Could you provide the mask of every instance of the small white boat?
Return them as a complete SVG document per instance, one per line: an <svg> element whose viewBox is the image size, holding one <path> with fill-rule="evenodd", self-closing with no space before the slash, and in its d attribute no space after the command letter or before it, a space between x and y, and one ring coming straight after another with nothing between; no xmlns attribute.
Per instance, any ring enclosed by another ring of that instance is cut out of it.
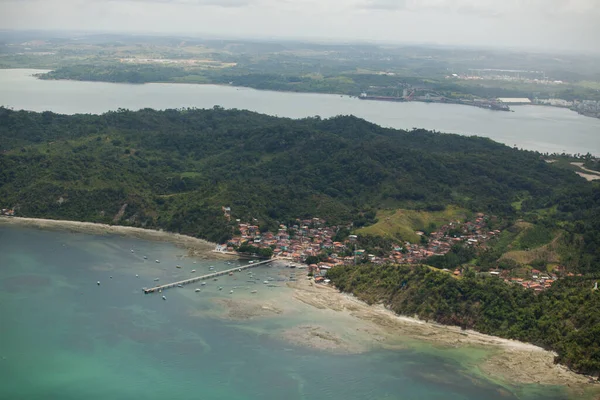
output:
<svg viewBox="0 0 600 400"><path fill-rule="evenodd" d="M192 271L191 269L191 273L195 273L196 271L194 268Z"/></svg>
<svg viewBox="0 0 600 400"><path fill-rule="evenodd" d="M257 293L257 290L252 290L251 293L253 293L253 294Z"/></svg>
<svg viewBox="0 0 600 400"><path fill-rule="evenodd" d="M159 278L155 278L154 281L159 281Z"/></svg>
<svg viewBox="0 0 600 400"><path fill-rule="evenodd" d="M196 264L197 262L198 261L194 261L193 264Z"/></svg>
<svg viewBox="0 0 600 400"><path fill-rule="evenodd" d="M223 288L224 287L219 287L218 290L222 290Z"/></svg>
<svg viewBox="0 0 600 400"><path fill-rule="evenodd" d="M134 253L134 251L135 250L131 249L131 253Z"/></svg>
<svg viewBox="0 0 600 400"><path fill-rule="evenodd" d="M233 294L233 290L229 290L231 291L228 293Z"/></svg>
<svg viewBox="0 0 600 400"><path fill-rule="evenodd" d="M166 297L164 296L161 297L163 298L161 299L166 300Z"/></svg>
<svg viewBox="0 0 600 400"><path fill-rule="evenodd" d="M206 282L202 282L201 284L202 286L206 285Z"/></svg>
<svg viewBox="0 0 600 400"><path fill-rule="evenodd" d="M239 267L238 272L241 272L243 270L240 268Z"/></svg>
<svg viewBox="0 0 600 400"><path fill-rule="evenodd" d="M176 265L176 268L181 268L181 266L180 265Z"/></svg>
<svg viewBox="0 0 600 400"><path fill-rule="evenodd" d="M144 259L147 259L147 256L143 256Z"/></svg>
<svg viewBox="0 0 600 400"><path fill-rule="evenodd" d="M200 288L196 288L195 291L197 293L201 291L201 289Z"/></svg>
<svg viewBox="0 0 600 400"><path fill-rule="evenodd" d="M267 284L269 283L269 281L265 281L262 283Z"/></svg>
<svg viewBox="0 0 600 400"><path fill-rule="evenodd" d="M139 276L137 273L136 275L135 275L137 279Z"/></svg>
<svg viewBox="0 0 600 400"><path fill-rule="evenodd" d="M183 285L182 284L178 284L177 287L182 288L183 288Z"/></svg>
<svg viewBox="0 0 600 400"><path fill-rule="evenodd" d="M100 281L97 281L97 285L99 286L100 285Z"/></svg>
<svg viewBox="0 0 600 400"><path fill-rule="evenodd" d="M160 262L158 259L154 261L157 263L161 263Z"/></svg>

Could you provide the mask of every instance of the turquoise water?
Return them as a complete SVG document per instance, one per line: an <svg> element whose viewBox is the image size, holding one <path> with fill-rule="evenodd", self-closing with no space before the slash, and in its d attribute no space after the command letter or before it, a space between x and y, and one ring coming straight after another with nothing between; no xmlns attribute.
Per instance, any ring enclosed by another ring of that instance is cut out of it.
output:
<svg viewBox="0 0 600 400"><path fill-rule="evenodd" d="M219 308L213 300L229 296L229 289L238 286L239 297L249 296L242 277L223 277L217 282L207 282L201 293L194 293L195 286L166 290L167 302L158 295L143 295L140 287L153 285L155 277L163 282L189 276L193 267L201 274L212 264L217 268L231 268L224 262L181 257L185 251L169 244L112 236L97 236L19 228L0 228L0 399L7 399L278 399L379 399L553 399L567 398L560 388L502 386L480 376L456 357L456 352L425 347L394 351L377 349L361 354L341 355L292 345L279 338L278 329L312 317L309 312L291 317L285 315L242 321L208 317ZM283 296L289 289L278 287L257 286L261 296ZM254 274L261 278L277 275L276 267L259 267ZM225 288L218 292L217 284Z"/></svg>

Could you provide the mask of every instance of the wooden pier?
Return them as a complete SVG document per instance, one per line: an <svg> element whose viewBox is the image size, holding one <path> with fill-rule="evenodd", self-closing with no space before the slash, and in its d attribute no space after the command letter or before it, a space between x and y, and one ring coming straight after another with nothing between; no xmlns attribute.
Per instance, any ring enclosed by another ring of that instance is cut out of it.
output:
<svg viewBox="0 0 600 400"><path fill-rule="evenodd" d="M243 266L221 271L215 272L208 274L194 277L180 281L162 285L157 286L150 288L144 288L143 290L145 294L153 293L158 291L163 290L181 285L184 285L196 282L211 279L220 276L229 274L231 272L237 272L257 266L266 264L277 260L275 259L271 259L252 263Z"/></svg>

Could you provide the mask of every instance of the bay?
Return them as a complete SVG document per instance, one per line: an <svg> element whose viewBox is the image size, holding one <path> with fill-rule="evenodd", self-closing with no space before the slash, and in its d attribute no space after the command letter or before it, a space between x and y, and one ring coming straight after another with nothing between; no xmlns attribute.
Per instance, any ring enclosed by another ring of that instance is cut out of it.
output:
<svg viewBox="0 0 600 400"><path fill-rule="evenodd" d="M216 300L236 296L251 296L238 288L233 296L227 290L241 285L238 276L225 276L218 282L208 282L200 294L193 287L175 288L165 292L166 302L158 295L144 295L140 287L153 285L155 277L165 282L189 275L191 267L203 272L213 265L218 269L232 267L223 261L186 257L186 251L173 245L116 236L101 236L0 226L0 398L5 399L249 399L273 400L288 399L374 400L379 399L562 399L567 397L564 388L503 384L481 376L473 363L480 349L445 349L415 344L401 350L374 349L358 354L338 354L290 344L281 338L281 329L319 317L318 311L307 306L298 308L297 313L241 321L220 317ZM292 297L285 286L270 288L260 285L258 295L281 302ZM254 268L254 274L262 279L277 274L277 267ZM338 323L336 319L327 317L331 325ZM219 292L217 284L226 288Z"/></svg>
<svg viewBox="0 0 600 400"><path fill-rule="evenodd" d="M413 102L403 103L366 101L347 96L320 94L264 91L229 86L158 83L139 85L107 83L103 82L47 81L37 79L31 75L45 71L24 69L0 69L0 105L21 109L37 111L51 111L68 114L83 113L100 113L121 108L135 110L143 108L163 109L189 107L210 108L216 105L226 108L244 109L282 117L299 118L315 116L328 117L351 114L382 126L403 129L422 128L444 132L487 137L510 146L550 153L559 152L600 155L600 119L586 117L566 109L538 106L513 106L514 112L493 111L467 106Z"/></svg>

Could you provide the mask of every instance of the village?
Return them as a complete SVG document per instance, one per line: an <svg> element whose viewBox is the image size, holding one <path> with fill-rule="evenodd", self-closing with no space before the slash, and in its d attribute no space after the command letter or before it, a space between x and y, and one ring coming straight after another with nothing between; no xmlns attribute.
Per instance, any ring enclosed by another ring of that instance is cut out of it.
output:
<svg viewBox="0 0 600 400"><path fill-rule="evenodd" d="M315 276L315 281L327 283L325 276L327 271L336 265L349 265L366 261L375 264L391 263L416 265L433 256L442 256L448 253L454 245L459 244L470 247L481 248L491 239L501 234L500 229L491 230L488 225L489 216L479 212L474 219L463 222L453 221L441 226L434 232L427 234L421 231L414 232L423 239L418 243L395 243L390 251L381 256L370 254L358 247L359 241L357 235L349 235L342 240L335 241L339 229L349 229L349 226L329 226L324 219L317 218L296 220L296 224L290 226L280 225L277 232L261 232L258 225L236 220L238 233L228 243L217 246L217 251L235 253L240 246L245 245L260 249L272 249L274 255L279 258L306 265L309 273ZM486 272L478 272L503 279L506 283L519 285L538 292L547 288L563 275L570 276L558 265L552 274L533 269L529 276L521 278L509 277L509 271L497 269ZM445 269L441 270L460 278L463 272L460 267L452 271ZM229 218L231 210L227 207L223 207L224 214Z"/></svg>
<svg viewBox="0 0 600 400"><path fill-rule="evenodd" d="M15 216L15 210L13 209L0 209L0 215L5 216L11 216L9 217Z"/></svg>

